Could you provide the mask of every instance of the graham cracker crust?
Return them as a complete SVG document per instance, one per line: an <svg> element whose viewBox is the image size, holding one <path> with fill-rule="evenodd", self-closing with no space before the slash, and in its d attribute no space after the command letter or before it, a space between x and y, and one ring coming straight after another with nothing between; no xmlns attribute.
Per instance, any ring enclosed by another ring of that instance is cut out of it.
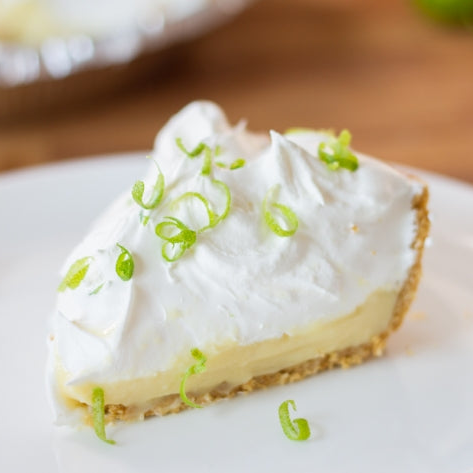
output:
<svg viewBox="0 0 473 473"><path fill-rule="evenodd" d="M241 393L245 393L277 385L282 385L301 380L311 375L335 368L348 368L359 364L373 357L379 357L383 354L387 339L392 332L399 328L409 307L414 299L421 275L421 263L425 242L429 232L430 226L427 207L429 195L427 187L423 183L423 190L413 198L412 207L416 212L417 233L410 247L416 250L415 261L403 286L397 298L391 320L387 329L378 335L372 337L369 342L353 347L332 352L273 373L255 377L243 384L232 388L222 386L210 392L196 396L190 396L195 403L204 406L219 400L232 398ZM155 416L161 416L182 411L189 408L181 399L178 393L151 400L146 407L135 408L118 404L110 404L105 406L106 421L111 422L121 420L133 420Z"/></svg>

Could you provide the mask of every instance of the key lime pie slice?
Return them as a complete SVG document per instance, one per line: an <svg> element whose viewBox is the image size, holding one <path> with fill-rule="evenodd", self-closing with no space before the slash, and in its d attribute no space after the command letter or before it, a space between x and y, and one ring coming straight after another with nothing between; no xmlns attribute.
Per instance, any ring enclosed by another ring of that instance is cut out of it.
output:
<svg viewBox="0 0 473 473"><path fill-rule="evenodd" d="M131 420L177 412L189 405L201 405L263 387L291 382L326 369L351 366L382 353L388 335L398 327L412 300L419 280L421 256L428 231L427 190L422 183L349 148L350 134L345 130L339 135L296 128L285 133L254 134L247 131L243 122L232 128L220 108L208 102L191 103L169 121L157 136L147 177L131 185L103 215L64 263L53 322L50 346L49 376L51 391L59 422L90 421L97 405L105 404L105 420Z"/></svg>

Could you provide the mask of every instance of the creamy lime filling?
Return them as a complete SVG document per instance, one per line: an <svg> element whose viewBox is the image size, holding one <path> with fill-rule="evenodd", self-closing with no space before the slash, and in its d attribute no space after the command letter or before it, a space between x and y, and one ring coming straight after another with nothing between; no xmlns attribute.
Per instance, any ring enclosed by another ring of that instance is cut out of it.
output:
<svg viewBox="0 0 473 473"><path fill-rule="evenodd" d="M246 345L240 345L229 341L226 345L200 347L207 357L206 369L203 373L190 377L187 383L187 391L194 394L202 394L222 386L227 389L240 385L257 376L276 372L280 370L329 353L368 342L387 328L392 315L397 293L392 291L380 291L369 296L366 302L359 307L352 313L336 319L327 321L323 319L300 329L292 335L285 334L281 337ZM177 361L165 371L157 372L148 377L127 379L101 384L107 403L136 407L149 405L149 401L165 396L178 393L181 380L188 366L194 362L188 352L180 353ZM64 370L58 359L56 369L59 382L61 395L66 403L72 404L76 401L90 405L94 383L67 384L71 375Z"/></svg>

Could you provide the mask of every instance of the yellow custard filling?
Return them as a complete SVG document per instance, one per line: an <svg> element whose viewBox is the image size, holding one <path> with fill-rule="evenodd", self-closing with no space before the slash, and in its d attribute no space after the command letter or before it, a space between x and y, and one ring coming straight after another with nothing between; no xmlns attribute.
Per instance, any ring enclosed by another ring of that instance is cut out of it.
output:
<svg viewBox="0 0 473 473"><path fill-rule="evenodd" d="M220 387L228 389L238 386L257 376L272 373L336 351L358 346L369 341L387 329L393 313L399 291L378 290L370 295L364 303L351 313L333 320L318 321L292 335L285 334L281 337L247 345L239 345L233 342L217 348L198 347L207 357L206 372L190 377L186 385L186 391L190 394L204 394ZM105 393L106 404L119 404L136 408L167 395L179 393L179 386L186 369L195 362L189 353L185 353L171 368L148 377L122 380L111 383L99 384ZM56 373L60 395L66 403L72 407L81 403L90 405L92 391L98 384L90 383L68 385L68 374L57 361Z"/></svg>

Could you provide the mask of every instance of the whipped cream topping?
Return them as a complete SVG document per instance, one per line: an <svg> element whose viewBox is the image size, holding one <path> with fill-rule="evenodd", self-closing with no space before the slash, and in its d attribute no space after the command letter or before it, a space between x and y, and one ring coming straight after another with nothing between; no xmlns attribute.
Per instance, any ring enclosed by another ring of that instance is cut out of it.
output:
<svg viewBox="0 0 473 473"><path fill-rule="evenodd" d="M219 106L208 102L193 102L172 118L157 136L148 174L144 180L146 201L158 175L158 165L166 180L163 198L156 208L146 212L131 198L131 187L100 217L84 240L74 250L63 266L62 277L75 260L91 257L89 270L79 287L59 292L56 311L53 318L55 337L52 343L54 356L68 373L68 383L75 384L91 381L101 383L147 376L169 369L196 346L209 356L219 347L228 343L244 345L299 332L316 321L336 319L354 311L370 294L379 289L399 290L414 260L414 251L410 247L416 233L415 213L411 208L413 196L421 191L420 185L380 162L357 153L359 167L354 173L344 169L332 171L318 157L318 145L328 140L325 133L303 131L284 135L272 131L268 134L249 133L243 122L231 127ZM209 222L203 203L193 197L176 202L185 192L196 192L206 197L217 214L222 214L226 198L212 180L224 182L232 193L229 215L217 225L198 234L196 243L175 262L167 262L160 253L164 241L155 234L156 225L169 216L178 218L192 229L202 228ZM291 209L297 215L299 226L294 236L282 237L272 232L264 221L262 203L269 190L278 185L277 201ZM202 175L203 157L189 158L175 143L178 137L188 151L203 143L216 153L210 175ZM125 282L116 275L115 266L120 251L117 242L133 254L135 265L133 277ZM237 170L228 166L237 159L245 159L245 165ZM144 226L139 215L150 217ZM226 167L216 166L217 161L225 163Z"/></svg>

